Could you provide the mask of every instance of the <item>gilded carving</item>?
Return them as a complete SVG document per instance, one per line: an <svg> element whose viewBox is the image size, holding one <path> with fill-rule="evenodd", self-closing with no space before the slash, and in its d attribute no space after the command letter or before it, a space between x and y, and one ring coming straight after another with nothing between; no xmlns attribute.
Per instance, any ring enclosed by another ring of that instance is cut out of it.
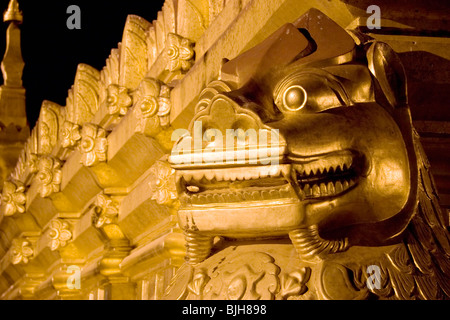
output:
<svg viewBox="0 0 450 320"><path fill-rule="evenodd" d="M139 121L136 131L145 133L150 136L156 136L161 130L170 126L170 115L171 109L170 92L170 88L166 85L157 80L150 78L145 78L141 83L136 93L136 116L139 120Z"/></svg>
<svg viewBox="0 0 450 320"><path fill-rule="evenodd" d="M46 157L42 157L39 159L37 176L36 177L39 183L39 192L42 198L49 197L49 196L60 191L60 187L62 179L61 162L57 159L48 156Z"/></svg>
<svg viewBox="0 0 450 320"><path fill-rule="evenodd" d="M152 195L151 199L156 201L160 205L172 206L177 199L177 195L175 181L175 170L171 168L169 164L162 161L156 162L151 171L151 174L154 178L151 180L150 187L152 191Z"/></svg>
<svg viewBox="0 0 450 320"><path fill-rule="evenodd" d="M209 300L275 300L300 299L308 290L307 284L310 279L311 271L309 267L296 268L287 272L281 268L286 261L281 257L276 258L269 253L258 251L237 252L235 248L227 248L219 257L208 260L196 265L186 264L182 266L169 287L165 298L170 299L179 298L196 300L200 299Z"/></svg>
<svg viewBox="0 0 450 320"><path fill-rule="evenodd" d="M81 133L81 139L79 147L80 152L82 156L81 161L82 164L87 167L95 166L96 165L107 160L107 154L108 142L106 136L106 130L94 124L90 123L87 123L83 125Z"/></svg>
<svg viewBox="0 0 450 320"><path fill-rule="evenodd" d="M26 198L25 191L25 187L23 183L19 181L5 181L2 192L1 201L1 213L5 216L12 216L18 213L24 213L25 211Z"/></svg>
<svg viewBox="0 0 450 320"><path fill-rule="evenodd" d="M66 119L74 123L81 125L92 120L99 107L99 88L100 72L91 66L84 64L80 64L78 67L73 87L68 94L73 96L73 102L67 105L68 109Z"/></svg>
<svg viewBox="0 0 450 320"><path fill-rule="evenodd" d="M349 34L318 10L312 9L293 24L286 24L260 44L222 65L219 81L212 82L200 95L189 130L174 146L169 160L176 172L176 182L180 206L178 210L178 223L185 233L186 245L186 264L175 277L168 291L168 298L193 299L283 299L302 298L306 291L309 297L324 299L438 299L450 296L448 272L448 218L441 210L427 160L411 121L406 91L406 76L399 57L387 44L371 40L357 44ZM217 235L239 247L245 241L258 244L261 238L280 241L288 236L298 255L298 270L280 271L287 265L277 265L268 253L254 252L237 256L216 248L212 240ZM372 288L370 269L382 273L381 283ZM208 270L206 274L210 279L199 296L206 276L195 278L197 270Z"/></svg>
<svg viewBox="0 0 450 320"><path fill-rule="evenodd" d="M298 296L304 294L307 290L306 284L309 280L310 274L310 268L305 267L300 270L293 271L289 274L282 274L280 278L280 284L279 299L285 300L292 296Z"/></svg>
<svg viewBox="0 0 450 320"><path fill-rule="evenodd" d="M436 99L414 91L423 83L412 77L412 95L407 94L406 74L419 75L418 69L404 70L401 60L410 62L421 56L402 36L403 25L380 32L364 34L366 27L360 25L357 30L343 30L349 19L356 19L347 29L365 20L341 0L325 8L342 26L313 8L294 21L295 13L301 14L309 2L289 1L259 1L167 0L153 23L134 15L128 16L121 43L113 49L102 71L80 63L64 108L45 100L38 121L11 175L5 169L14 160L2 156L0 175L4 180L0 206L0 299L165 299L220 300L402 299L450 299L450 272L449 211L440 207L448 201L446 195L440 199L422 143L441 141L437 136L447 135L448 128L438 133L409 110L408 97L430 98L430 111ZM22 61L18 39L22 17L16 0L12 0L4 18L9 24L4 73L5 85L0 88L4 137L16 141L11 133L27 136L26 117L20 116L25 90L21 87ZM416 48L433 48L432 53L448 54L435 46L443 40L437 37L420 42L420 29L415 31ZM420 131L433 134L421 139L412 124ZM17 93L17 103L12 103L8 93ZM378 39L387 39L401 54ZM62 190L62 165L66 176ZM435 149L428 154L436 161ZM279 29L265 38L271 28ZM405 45L414 52L403 52Z"/></svg>
<svg viewBox="0 0 450 320"><path fill-rule="evenodd" d="M108 108L109 114L116 116L122 116L126 115L133 102L132 97L131 97L127 88L112 84L107 89L107 96Z"/></svg>
<svg viewBox="0 0 450 320"><path fill-rule="evenodd" d="M14 265L21 264L19 263L27 264L34 254L34 250L31 244L28 240L24 239L14 239L14 240L11 247L12 256L11 257L11 263Z"/></svg>
<svg viewBox="0 0 450 320"><path fill-rule="evenodd" d="M39 154L46 155L51 153L53 149L57 144L59 135L61 111L61 107L58 105L49 101L44 101L42 106L38 124L38 150Z"/></svg>
<svg viewBox="0 0 450 320"><path fill-rule="evenodd" d="M118 84L131 90L135 90L138 86L140 82L146 75L148 65L147 50L147 30L150 28L151 24L141 17L134 15L129 15L126 22L123 35L120 59L120 78Z"/></svg>
<svg viewBox="0 0 450 320"><path fill-rule="evenodd" d="M238 300L267 300L274 299L279 286L279 277L280 269L275 263L274 258L265 253L258 252L231 258L227 261L224 261L211 275L211 281L205 287L205 291L204 295L205 299Z"/></svg>
<svg viewBox="0 0 450 320"><path fill-rule="evenodd" d="M64 148L74 148L79 145L78 144L81 139L81 129L80 125L75 124L69 121L65 121L62 128L62 139L61 146Z"/></svg>
<svg viewBox="0 0 450 320"><path fill-rule="evenodd" d="M119 213L119 206L117 202L110 197L104 194L101 194L97 196L94 206L94 210L95 214L93 217L93 223L96 228L101 228L106 225L114 223Z"/></svg>
<svg viewBox="0 0 450 320"><path fill-rule="evenodd" d="M61 219L56 219L51 221L51 226L49 230L50 246L51 250L54 251L61 248L65 247L72 238L72 231L70 230L70 226L68 222Z"/></svg>
<svg viewBox="0 0 450 320"><path fill-rule="evenodd" d="M168 59L167 69L171 72L181 71L182 72L186 72L190 69L194 62L194 57L195 53L193 48L193 44L190 40L173 33L169 33L167 36L167 47L166 52Z"/></svg>

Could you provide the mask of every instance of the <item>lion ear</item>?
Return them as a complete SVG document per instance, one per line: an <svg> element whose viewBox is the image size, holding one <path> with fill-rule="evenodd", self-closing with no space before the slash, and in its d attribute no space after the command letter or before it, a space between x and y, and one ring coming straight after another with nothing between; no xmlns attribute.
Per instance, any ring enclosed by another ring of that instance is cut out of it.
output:
<svg viewBox="0 0 450 320"><path fill-rule="evenodd" d="M407 107L407 84L405 71L402 63L399 57L388 44L376 41L371 44L366 53L369 69L378 82L383 93L390 105L394 108Z"/></svg>

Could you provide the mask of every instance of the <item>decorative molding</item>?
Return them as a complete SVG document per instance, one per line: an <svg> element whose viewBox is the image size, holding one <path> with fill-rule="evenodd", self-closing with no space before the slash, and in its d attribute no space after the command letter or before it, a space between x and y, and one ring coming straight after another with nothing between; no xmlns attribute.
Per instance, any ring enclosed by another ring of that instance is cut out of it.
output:
<svg viewBox="0 0 450 320"><path fill-rule="evenodd" d="M57 159L52 157L46 156L48 157L41 157L39 161L38 168L37 178L39 182L39 192L41 197L45 198L51 195L60 191L60 187L62 179L61 162Z"/></svg>
<svg viewBox="0 0 450 320"><path fill-rule="evenodd" d="M106 136L106 130L97 125L90 123L88 123L83 126L81 133L81 141L79 147L82 156L81 161L82 164L87 167L95 166L101 162L105 162L107 159L107 154L108 142Z"/></svg>
<svg viewBox="0 0 450 320"><path fill-rule="evenodd" d="M51 225L49 233L50 240L50 249L53 251L66 246L68 242L72 239L72 232L70 229L70 224L62 219L56 219L51 221Z"/></svg>
<svg viewBox="0 0 450 320"><path fill-rule="evenodd" d="M99 194L96 199L94 205L94 210L95 214L93 217L93 223L96 228L101 228L106 225L114 223L119 213L119 204L114 200L110 197L104 194Z"/></svg>
<svg viewBox="0 0 450 320"><path fill-rule="evenodd" d="M193 50L194 44L188 39L184 38L181 36L170 32L167 36L167 42L166 53L168 60L166 70L173 72L181 71L182 73L186 73L192 66L194 62L195 51Z"/></svg>
<svg viewBox="0 0 450 320"><path fill-rule="evenodd" d="M1 197L1 213L5 216L12 216L18 213L24 213L25 211L26 198L25 191L25 187L23 183L19 181L5 181L4 184Z"/></svg>

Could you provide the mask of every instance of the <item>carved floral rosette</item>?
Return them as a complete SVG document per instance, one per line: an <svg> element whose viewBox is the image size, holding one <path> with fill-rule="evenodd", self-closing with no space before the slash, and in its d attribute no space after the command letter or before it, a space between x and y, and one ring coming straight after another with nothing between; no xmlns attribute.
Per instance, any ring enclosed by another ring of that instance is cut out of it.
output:
<svg viewBox="0 0 450 320"><path fill-rule="evenodd" d="M5 181L4 184L2 193L1 198L1 212L6 216L12 216L18 213L24 213L25 211L26 198L25 191L25 187L23 183L19 181Z"/></svg>
<svg viewBox="0 0 450 320"><path fill-rule="evenodd" d="M167 39L167 46L166 53L168 58L167 71L174 72L178 71L185 72L189 70L192 66L194 62L194 57L195 53L193 48L193 44L190 40L173 33L169 33Z"/></svg>
<svg viewBox="0 0 450 320"><path fill-rule="evenodd" d="M31 244L28 240L20 238L21 239L14 239L11 248L11 263L14 265L21 264L19 263L27 264L34 254L34 250Z"/></svg>
<svg viewBox="0 0 450 320"><path fill-rule="evenodd" d="M70 226L68 222L61 219L54 219L51 223L49 234L50 240L50 247L53 252L58 249L66 246L68 242L72 239L72 233L70 229Z"/></svg>
<svg viewBox="0 0 450 320"><path fill-rule="evenodd" d="M152 195L151 199L156 201L158 204L168 206L173 206L175 202L178 198L176 189L175 178L175 170L166 162L161 161L157 161L152 168L151 173L152 178L150 184Z"/></svg>
<svg viewBox="0 0 450 320"><path fill-rule="evenodd" d="M37 178L39 182L39 192L41 197L45 198L51 195L60 191L60 187L62 179L61 162L53 157L42 157L39 161L39 169L37 174Z"/></svg>
<svg viewBox="0 0 450 320"><path fill-rule="evenodd" d="M113 84L110 84L107 89L107 95L108 111L110 115L117 116L122 116L126 115L129 109L133 105L133 100L129 93L128 88Z"/></svg>
<svg viewBox="0 0 450 320"><path fill-rule="evenodd" d="M93 223L96 228L101 228L106 225L114 223L118 215L119 211L119 206L117 202L110 197L104 194L97 195L94 205L94 210Z"/></svg>
<svg viewBox="0 0 450 320"><path fill-rule="evenodd" d="M135 115L139 120L138 125L136 130L151 136L155 136L159 133L161 129L167 128L170 124L171 101L170 100L170 88L158 80L151 78L145 78L140 84L136 93L136 104Z"/></svg>
<svg viewBox="0 0 450 320"><path fill-rule="evenodd" d="M98 164L107 160L107 154L108 142L106 136L106 130L95 124L88 123L83 126L81 133L81 141L79 147L81 155L82 155L81 162L84 166L89 167L94 166Z"/></svg>
<svg viewBox="0 0 450 320"><path fill-rule="evenodd" d="M69 121L65 121L63 125L62 132L62 139L61 146L64 148L72 148L76 147L81 139L81 128L80 126Z"/></svg>

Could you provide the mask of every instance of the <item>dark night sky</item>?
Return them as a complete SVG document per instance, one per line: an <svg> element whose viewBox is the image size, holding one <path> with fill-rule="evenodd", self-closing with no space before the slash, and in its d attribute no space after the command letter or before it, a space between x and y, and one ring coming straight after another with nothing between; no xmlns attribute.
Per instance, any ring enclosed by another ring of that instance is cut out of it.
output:
<svg viewBox="0 0 450 320"><path fill-rule="evenodd" d="M30 126L34 127L43 100L49 100L64 106L68 91L74 81L76 69L79 63L86 63L100 70L103 68L112 48L116 48L122 37L123 30L128 14L136 14L151 22L156 19L157 13L162 7L164 0L89 0L19 0L19 4L24 16L24 22L22 26L22 52L25 63L25 67L23 79L24 85L27 90L27 112ZM69 30L65 23L70 16L66 12L69 5L78 5L81 10L81 30ZM2 58L5 49L7 24L1 22L0 39L0 54ZM5 11L10 0L0 0L0 12Z"/></svg>

